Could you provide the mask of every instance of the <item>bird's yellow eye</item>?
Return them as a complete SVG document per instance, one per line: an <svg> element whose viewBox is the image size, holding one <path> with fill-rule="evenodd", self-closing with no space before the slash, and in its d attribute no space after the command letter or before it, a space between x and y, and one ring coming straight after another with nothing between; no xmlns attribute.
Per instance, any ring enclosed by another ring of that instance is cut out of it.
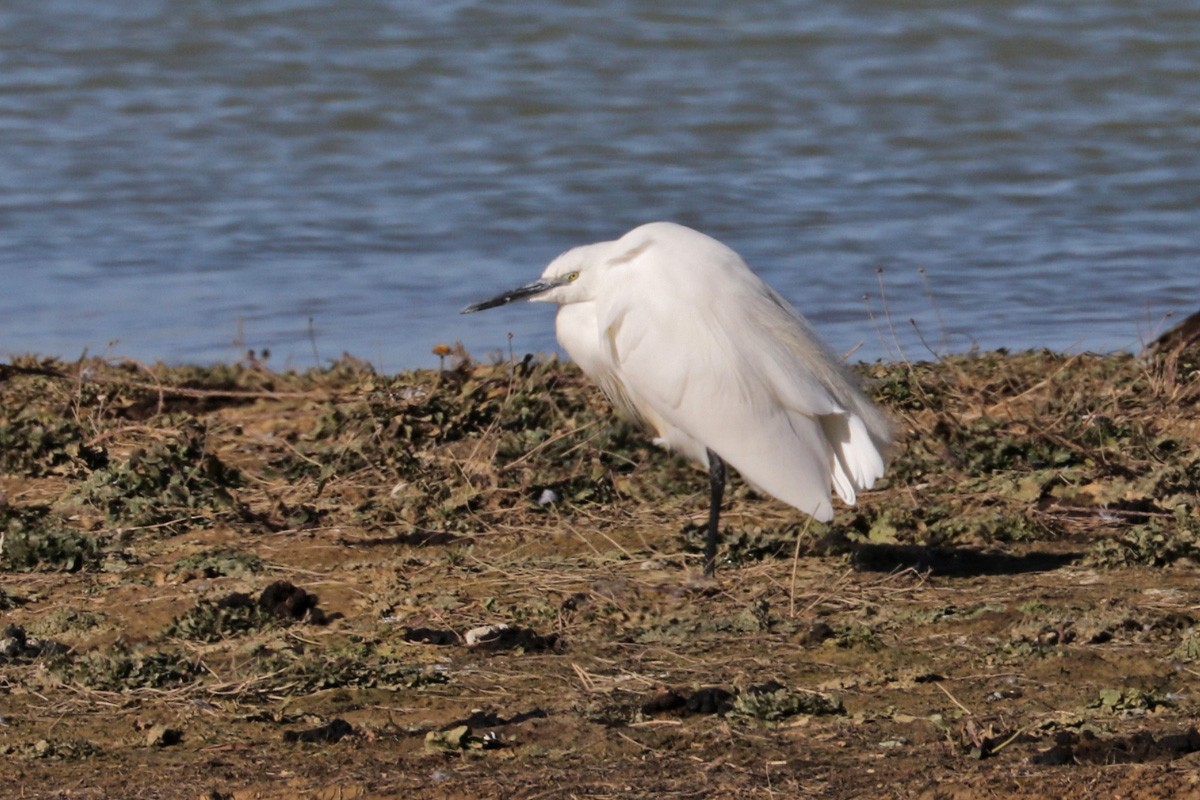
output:
<svg viewBox="0 0 1200 800"><path fill-rule="evenodd" d="M577 271L573 271L565 275L565 282L573 282L579 277L580 273Z"/></svg>

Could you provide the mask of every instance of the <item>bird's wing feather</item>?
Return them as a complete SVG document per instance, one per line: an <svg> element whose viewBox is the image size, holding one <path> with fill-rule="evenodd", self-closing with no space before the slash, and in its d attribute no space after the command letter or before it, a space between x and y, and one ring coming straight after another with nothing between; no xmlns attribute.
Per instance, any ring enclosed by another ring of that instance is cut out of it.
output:
<svg viewBox="0 0 1200 800"><path fill-rule="evenodd" d="M801 316L786 301L764 284L732 250L701 234L669 224L652 224L634 231L616 244L605 289L596 299L597 322L611 370L629 404L654 425L668 445L706 464L705 448L711 448L743 475L751 484L822 520L831 518L830 486L849 504L882 475L890 434L886 419L862 393Z"/></svg>
<svg viewBox="0 0 1200 800"><path fill-rule="evenodd" d="M799 370L787 382L786 366L754 350L775 347L759 320L744 318L745 304L752 301L762 282L742 280L735 270L732 283L723 274L720 296L705 296L694 275L682 277L652 248L619 266L619 270L637 270L636 280L614 279L598 302L598 320L627 395L649 420L659 416L666 426L665 439L671 428L715 451L752 484L823 521L833 516L829 497L834 457L819 416L843 410L810 371ZM783 383L792 397L784 402L774 386Z"/></svg>
<svg viewBox="0 0 1200 800"><path fill-rule="evenodd" d="M817 415L833 454L832 474L834 488L846 503L854 504L857 490L870 488L884 473L886 456L891 440L890 427L885 417L865 396L833 355L819 340L802 317L784 301L764 286L775 308L763 310L756 318L767 323L772 343L758 352L760 373L766 376L780 402L795 410ZM805 382L794 379L799 373L806 376Z"/></svg>

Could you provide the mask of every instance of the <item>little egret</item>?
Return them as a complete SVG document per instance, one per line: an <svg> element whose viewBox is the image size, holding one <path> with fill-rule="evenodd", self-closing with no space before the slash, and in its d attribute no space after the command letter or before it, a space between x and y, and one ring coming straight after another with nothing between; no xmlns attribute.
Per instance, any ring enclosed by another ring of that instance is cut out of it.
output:
<svg viewBox="0 0 1200 800"><path fill-rule="evenodd" d="M750 485L824 522L833 518L831 486L848 505L882 476L891 436L886 418L861 391L803 317L755 274L734 251L705 234L674 223L656 222L639 226L617 240L576 247L552 261L538 280L462 309L464 314L525 300L559 303L555 329L561 346L618 408L644 422L657 433L654 442L708 467L711 487L705 558L705 574L713 573L726 464L735 468Z"/></svg>

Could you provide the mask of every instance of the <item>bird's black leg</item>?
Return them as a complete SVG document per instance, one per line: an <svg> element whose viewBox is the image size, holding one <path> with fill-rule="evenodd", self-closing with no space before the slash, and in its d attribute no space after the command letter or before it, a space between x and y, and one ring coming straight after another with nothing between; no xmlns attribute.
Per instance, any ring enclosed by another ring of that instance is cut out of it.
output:
<svg viewBox="0 0 1200 800"><path fill-rule="evenodd" d="M714 572L717 546L719 518L725 483L725 462L709 448L707 454L709 462L710 480L710 511L705 550L705 575L712 576Z"/></svg>

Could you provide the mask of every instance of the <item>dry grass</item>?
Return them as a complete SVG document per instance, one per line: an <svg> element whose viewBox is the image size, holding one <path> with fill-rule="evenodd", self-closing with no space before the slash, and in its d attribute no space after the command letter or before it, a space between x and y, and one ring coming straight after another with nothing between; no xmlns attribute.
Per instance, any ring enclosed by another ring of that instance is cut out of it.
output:
<svg viewBox="0 0 1200 800"><path fill-rule="evenodd" d="M100 797L131 790L142 796L288 796L338 784L347 796L455 796L502 777L505 796L680 796L909 796L1021 796L1028 776L1060 793L1080 787L1151 797L1151 785L1188 791L1181 766L1194 762L1185 734L1196 712L1195 564L1200 547L1199 369L1194 349L1175 346L1147 357L985 353L930 362L863 365L861 370L901 435L886 482L824 527L734 482L717 580L702 579L699 554L708 483L699 471L657 451L569 366L547 359L483 366L459 354L450 370L381 377L353 358L307 373L273 373L258 362L205 368L22 359L0 368L0 518L5 636L24 635L0 657L0 748L25 796ZM284 579L318 596L320 615L284 620L220 600ZM285 742L281 733L313 729L344 718L355 733L336 743ZM516 649L492 651L464 644L469 629L507 623ZM425 736L467 724L454 754ZM183 735L167 748L146 741L157 723ZM1098 758L1133 766L1100 769Z"/></svg>

